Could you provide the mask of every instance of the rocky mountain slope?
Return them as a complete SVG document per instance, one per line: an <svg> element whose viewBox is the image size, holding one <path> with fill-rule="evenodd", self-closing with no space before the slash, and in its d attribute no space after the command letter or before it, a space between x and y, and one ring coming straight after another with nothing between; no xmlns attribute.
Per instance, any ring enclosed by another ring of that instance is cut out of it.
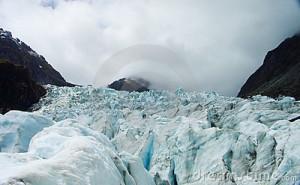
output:
<svg viewBox="0 0 300 185"><path fill-rule="evenodd" d="M300 35L295 36L287 39L283 42L275 49L269 52L266 57L262 66L253 74L250 77L241 89L238 95L240 97L246 97L255 95L259 94L266 95L272 97L277 97L282 95L295 97L296 99L300 99Z"/></svg>
<svg viewBox="0 0 300 185"><path fill-rule="evenodd" d="M42 96L46 94L46 90L42 86L35 83L31 78L29 72L25 67L21 66L17 66L6 61L0 59L0 113L3 114L11 110L27 110L32 104L37 103Z"/></svg>
<svg viewBox="0 0 300 185"><path fill-rule="evenodd" d="M204 184L211 185L298 185L300 181L300 143L300 102L288 97L275 100L271 98L260 96L256 96L250 99L220 96L214 93L208 93L186 92L180 89L175 92L161 91L151 91L140 93L134 92L116 91L111 89L87 87L63 87L47 86L48 94L36 106L42 108L32 113L27 113L12 111L0 117L0 184L7 185L47 185L51 184L96 185L196 185Z"/></svg>
<svg viewBox="0 0 300 185"><path fill-rule="evenodd" d="M43 85L50 84L60 86L74 86L66 81L59 72L58 72L46 61L44 57L38 54L27 45L23 42L18 39L12 37L11 33L0 28L0 59L6 60L13 64L25 66L28 70L33 80L39 84Z"/></svg>
<svg viewBox="0 0 300 185"><path fill-rule="evenodd" d="M114 89L119 91L123 91L134 92L132 91L140 92L149 91L149 86L151 84L147 81L143 79L137 78L123 78L118 80L117 80L112 83L108 85L108 88Z"/></svg>

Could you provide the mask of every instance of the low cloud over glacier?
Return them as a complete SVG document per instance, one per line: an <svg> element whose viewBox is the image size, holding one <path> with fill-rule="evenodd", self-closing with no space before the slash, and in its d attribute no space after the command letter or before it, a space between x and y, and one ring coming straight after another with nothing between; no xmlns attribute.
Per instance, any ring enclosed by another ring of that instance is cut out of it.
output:
<svg viewBox="0 0 300 185"><path fill-rule="evenodd" d="M215 0L208 1L200 0L176 1L136 0L131 1L105 0L20 0L0 0L0 26L11 31L18 37L33 47L37 52L41 54L71 82L79 84L91 84L99 67L113 55L118 52L135 45L146 44L158 45L173 51L184 63L186 69L182 69L182 64L172 63L172 68L179 68L195 78L191 79L183 79L185 88L196 90L214 90L227 95L235 95L248 76L261 64L266 52L274 48L283 40L299 31L300 25L300 10L296 0L281 1L277 0L249 0L245 1L231 0L222 2ZM164 75L169 73L169 67L154 67L140 65L132 68L143 71L154 71L167 77L160 82L167 88L176 86L176 81L172 75ZM129 64L133 64L130 58L119 68L111 72L117 76ZM170 65L171 61L166 61L164 66ZM146 77L151 81L151 75Z"/></svg>

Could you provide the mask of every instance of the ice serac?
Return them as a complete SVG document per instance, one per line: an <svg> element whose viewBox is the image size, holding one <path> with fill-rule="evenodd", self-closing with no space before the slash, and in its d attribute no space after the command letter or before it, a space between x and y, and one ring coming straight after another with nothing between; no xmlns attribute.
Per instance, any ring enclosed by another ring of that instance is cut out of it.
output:
<svg viewBox="0 0 300 185"><path fill-rule="evenodd" d="M80 185L85 184L96 185L100 184L115 185L149 185L154 185L152 178L143 167L141 160L129 154L120 157L106 136L89 128L83 123L78 122L74 120L67 119L44 129L33 137L27 153L0 153L0 184L27 184L38 185L69 184Z"/></svg>
<svg viewBox="0 0 300 185"><path fill-rule="evenodd" d="M53 124L36 133L30 141L27 153L0 153L0 184L75 184L136 185L197 185L202 184L215 185L219 184L232 185L290 185L299 184L300 176L299 140L300 134L300 102L290 97L283 97L277 100L263 96L255 96L250 99L220 96L215 93L184 92L181 88L175 92L161 91L151 91L140 93L134 92L130 93L103 88L83 87L61 87L47 86L48 94L36 106L41 108L33 113L52 120Z"/></svg>
<svg viewBox="0 0 300 185"><path fill-rule="evenodd" d="M117 152L125 152L137 157L144 169L149 171L157 185L167 185L225 184L236 184L240 185L259 184L293 184L299 180L299 157L295 154L300 151L300 147L296 141L299 136L300 120L296 119L300 114L300 102L291 97L284 97L277 100L263 96L256 96L250 99L245 99L219 96L215 93L208 93L186 92L180 89L174 93L165 91L152 91L140 93L119 92L109 89L96 89L91 87L59 88L48 86L49 95L40 102L43 108L37 112L57 121L64 120L70 118L74 119L85 120L90 128L101 132L109 137Z"/></svg>
<svg viewBox="0 0 300 185"><path fill-rule="evenodd" d="M28 113L17 111L11 111L4 115L0 117L0 151L9 153L20 152L27 152L29 144L32 138L35 134L39 132L45 127L51 126L53 123L52 121L41 116L32 113Z"/></svg>

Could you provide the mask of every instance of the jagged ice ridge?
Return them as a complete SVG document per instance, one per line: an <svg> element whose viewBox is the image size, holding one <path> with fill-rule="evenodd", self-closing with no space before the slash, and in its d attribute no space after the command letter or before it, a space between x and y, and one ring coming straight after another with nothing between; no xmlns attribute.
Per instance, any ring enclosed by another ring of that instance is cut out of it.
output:
<svg viewBox="0 0 300 185"><path fill-rule="evenodd" d="M12 111L0 117L0 184L65 185L63 184L112 185L171 185L226 184L230 185L287 184L299 184L300 173L300 120L288 121L300 116L300 102L288 97L283 97L277 100L262 96L256 96L250 99L245 99L221 96L215 93L184 92L181 88L175 92L161 91L153 91L138 93L119 92L110 89L87 87L62 87L48 86L48 95L35 105L36 112L30 113Z"/></svg>

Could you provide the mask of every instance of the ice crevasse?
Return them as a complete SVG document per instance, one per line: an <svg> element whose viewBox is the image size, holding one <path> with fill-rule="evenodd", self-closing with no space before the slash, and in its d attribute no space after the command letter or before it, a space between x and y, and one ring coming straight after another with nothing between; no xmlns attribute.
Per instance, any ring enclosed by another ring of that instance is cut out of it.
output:
<svg viewBox="0 0 300 185"><path fill-rule="evenodd" d="M48 95L35 105L35 111L31 113L12 111L0 117L0 184L63 185L67 184L78 185L187 185L210 184L255 185L261 184L268 185L283 184L287 185L300 184L300 143L300 120L294 119L300 116L300 103L289 97L283 97L276 100L268 97L258 96L247 99L221 96L212 92L187 92L181 89L175 92L161 91L153 91L141 93L118 92L110 89L87 87L60 87L48 86Z"/></svg>

